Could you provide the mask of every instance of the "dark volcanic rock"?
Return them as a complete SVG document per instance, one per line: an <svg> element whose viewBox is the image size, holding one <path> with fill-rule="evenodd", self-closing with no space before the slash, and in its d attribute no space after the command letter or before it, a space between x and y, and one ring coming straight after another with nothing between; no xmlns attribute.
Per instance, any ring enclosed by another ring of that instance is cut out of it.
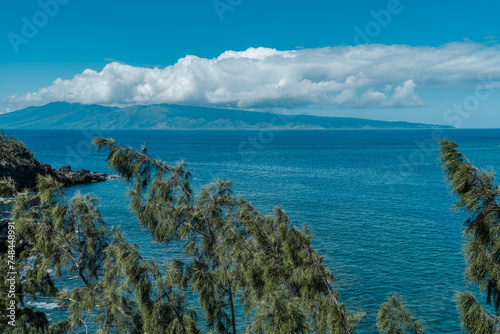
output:
<svg viewBox="0 0 500 334"><path fill-rule="evenodd" d="M50 175L66 186L106 181L108 175L97 173L92 173L86 170L73 171L70 166L64 166L57 170L46 164L40 162L35 159L32 152L25 146L23 142L15 138L10 134L6 134L0 130L0 179L10 177L14 180L18 189L35 189L36 185L36 179L39 174L45 176Z"/></svg>
<svg viewBox="0 0 500 334"><path fill-rule="evenodd" d="M23 142L15 138L10 134L5 134L3 130L0 130L0 179L10 177L14 180L17 190L21 190L26 189L35 190L37 177L38 175L51 176L61 183L65 186L71 186L90 183L101 182L107 180L107 175L96 172L92 173L86 170L73 171L70 166L64 166L57 170L46 164L40 162L35 159L32 152L25 146ZM8 225L11 220L10 218L0 219L0 253L4 253L7 249ZM9 217L10 206L8 202L0 202L0 217ZM16 247L16 254L30 245L20 240Z"/></svg>
<svg viewBox="0 0 500 334"><path fill-rule="evenodd" d="M64 166L57 170L46 164L38 162L39 161L29 162L24 160L16 164L8 163L4 161L0 161L0 179L9 176L15 181L16 185L20 190L25 188L34 189L36 186L36 176L39 174L45 176L50 175L66 186L99 182L105 181L108 175L95 172L93 173L86 170L73 171L70 166Z"/></svg>
<svg viewBox="0 0 500 334"><path fill-rule="evenodd" d="M100 182L107 180L108 175L95 172L92 173L86 170L73 171L69 165L60 168L59 170L55 171L56 177L59 181L63 183L67 186Z"/></svg>

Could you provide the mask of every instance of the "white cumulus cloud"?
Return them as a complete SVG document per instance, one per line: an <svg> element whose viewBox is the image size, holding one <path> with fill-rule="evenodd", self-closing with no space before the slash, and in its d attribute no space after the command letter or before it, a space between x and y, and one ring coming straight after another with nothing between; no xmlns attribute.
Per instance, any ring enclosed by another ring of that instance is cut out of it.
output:
<svg viewBox="0 0 500 334"><path fill-rule="evenodd" d="M244 51L226 51L217 58L207 59L189 55L164 68L149 68L137 67L113 61L99 71L88 69L68 80L56 79L52 85L24 95L12 96L0 102L0 112L7 112L30 106L59 101L121 106L136 104L156 104L161 103L246 108L296 107L309 105L320 106L398 108L422 106L426 104L416 95L420 89L436 89L474 88L482 76L487 76L497 84L500 79L500 49L498 45L486 45L469 42L455 42L436 47L377 44L283 51L267 48L250 48Z"/></svg>

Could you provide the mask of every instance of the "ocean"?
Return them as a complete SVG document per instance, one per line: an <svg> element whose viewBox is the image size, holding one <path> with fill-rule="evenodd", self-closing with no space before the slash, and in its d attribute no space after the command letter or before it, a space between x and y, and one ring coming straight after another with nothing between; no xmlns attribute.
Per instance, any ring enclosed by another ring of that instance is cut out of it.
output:
<svg viewBox="0 0 500 334"><path fill-rule="evenodd" d="M69 164L75 169L84 169L112 174L106 164L106 155L95 151L90 143L94 136L111 137L122 144L138 147L145 143L151 156L172 163L184 160L193 177L195 188L217 178L232 179L234 193L242 195L264 213L270 213L277 205L287 212L293 224L299 226L306 224L311 228L314 236L313 244L325 258L325 262L337 279L335 285L348 309L366 312L367 317L360 325L358 333L376 333L375 319L379 306L392 291L401 294L417 316L425 320L428 333L461 333L454 297L457 291L467 289L464 279L465 263L462 249L464 244L461 229L466 216L453 210L454 197L450 194L438 160L437 138L445 137L456 142L471 162L480 167L500 171L500 130L424 130L254 131L181 131L17 130L12 133L24 141L40 160L57 168ZM101 211L108 225L121 226L130 241L139 244L147 257L162 261L179 253L175 250L163 248L153 241L128 211L127 187L123 180L110 180L102 183L66 188L69 195L78 190L101 198ZM53 320L63 315L52 304L38 303L38 307L45 308Z"/></svg>

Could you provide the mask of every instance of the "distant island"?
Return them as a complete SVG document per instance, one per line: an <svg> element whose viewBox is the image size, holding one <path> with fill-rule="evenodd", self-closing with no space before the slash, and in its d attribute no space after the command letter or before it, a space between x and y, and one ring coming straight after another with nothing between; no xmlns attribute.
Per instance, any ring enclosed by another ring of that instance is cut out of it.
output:
<svg viewBox="0 0 500 334"><path fill-rule="evenodd" d="M224 109L164 104L121 108L96 105L86 105L75 103L54 102L40 107L31 107L5 114L0 114L0 127L6 129L171 129L182 130L203 129L226 130L249 130L272 129L288 130L297 129L410 129L452 128L452 126L427 124L398 121L394 122L342 117L325 117L306 115L285 115L266 112L258 112L230 109Z"/></svg>

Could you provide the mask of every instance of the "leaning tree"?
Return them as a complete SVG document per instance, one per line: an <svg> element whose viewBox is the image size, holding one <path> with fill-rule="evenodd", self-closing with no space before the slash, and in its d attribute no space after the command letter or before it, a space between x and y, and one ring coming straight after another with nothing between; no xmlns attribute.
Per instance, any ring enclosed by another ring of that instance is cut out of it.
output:
<svg viewBox="0 0 500 334"><path fill-rule="evenodd" d="M72 198L67 198L61 184L49 176L38 176L37 192L19 191L11 179L0 180L0 195L16 196L12 212L19 244L16 256L16 269L20 274L15 295L20 323L13 327L0 323L0 329L6 333L64 333L82 329L87 332L112 333L218 333L354 333L363 314L349 311L341 301L334 287L335 278L324 265L324 259L311 244L312 234L306 225L300 229L293 225L284 211L277 207L272 214L264 215L242 197L233 194L230 181L218 180L193 192L190 174L182 163L172 166L160 160L152 159L145 148L138 150L120 145L111 139L97 138L95 144L99 150L106 151L108 164L129 184L130 208L139 222L159 244L170 250L177 247L182 255L164 264L145 258L138 246L128 242L121 229L107 226L99 211L99 199L78 193ZM423 333L421 322L413 317L399 297L393 295L381 308L377 318L380 333ZM46 314L31 308L27 300L55 301L69 316L58 322L49 323ZM10 302L6 294L0 293L0 305ZM2 257L1 275L7 257Z"/></svg>
<svg viewBox="0 0 500 334"><path fill-rule="evenodd" d="M500 298L500 189L496 183L494 173L479 169L470 163L459 150L457 144L446 140L440 140L441 160L452 191L457 197L456 209L464 211L469 217L464 224L464 235L466 240L465 253L467 265L466 274L466 281L474 286L476 291L462 291L457 293L458 307L463 327L470 333L500 333L500 318L499 314ZM485 294L485 306L477 299L478 291Z"/></svg>

